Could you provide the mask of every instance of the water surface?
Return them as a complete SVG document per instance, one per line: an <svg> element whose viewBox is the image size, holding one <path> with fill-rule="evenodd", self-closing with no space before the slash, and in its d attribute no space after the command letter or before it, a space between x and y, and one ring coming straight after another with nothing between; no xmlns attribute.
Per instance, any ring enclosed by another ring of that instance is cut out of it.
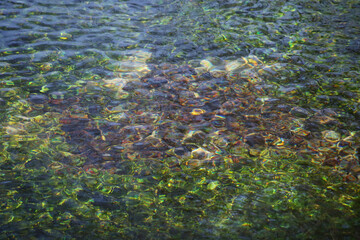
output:
<svg viewBox="0 0 360 240"><path fill-rule="evenodd" d="M360 3L356 1L244 1L240 0L216 1L174 1L162 0L134 1L97 0L91 1L60 0L53 3L43 0L3 0L0 4L0 130L1 134L0 167L0 237L8 239L96 238L153 239L185 238L194 239L355 239L359 232L359 129Z"/></svg>

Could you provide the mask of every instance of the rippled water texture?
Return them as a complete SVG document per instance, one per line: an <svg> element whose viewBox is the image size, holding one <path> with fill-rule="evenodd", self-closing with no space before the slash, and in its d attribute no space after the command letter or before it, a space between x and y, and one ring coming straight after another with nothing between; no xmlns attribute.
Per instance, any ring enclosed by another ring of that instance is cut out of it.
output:
<svg viewBox="0 0 360 240"><path fill-rule="evenodd" d="M359 178L360 174L360 123L359 119L360 69L360 4L358 0L275 1L215 0L95 0L91 1L73 0L0 0L0 239L71 239L75 238L162 239L355 239L359 236L360 218Z"/></svg>

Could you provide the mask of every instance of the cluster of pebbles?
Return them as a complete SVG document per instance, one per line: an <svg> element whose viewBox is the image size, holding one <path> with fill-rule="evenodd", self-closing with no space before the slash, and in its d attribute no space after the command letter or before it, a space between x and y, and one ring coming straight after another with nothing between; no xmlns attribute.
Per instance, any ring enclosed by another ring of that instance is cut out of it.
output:
<svg viewBox="0 0 360 240"><path fill-rule="evenodd" d="M117 99L100 111L103 118L90 119L75 114L85 108L77 102L67 110L67 115L60 120L69 142L77 143L77 153L86 159L84 167L93 167L109 169L115 172L123 162L146 158L150 161L161 161L172 158L177 164L199 165L253 161L265 162L279 156L290 157L296 155L300 158L344 170L343 174L349 180L356 180L360 172L354 133L347 131L337 119L337 113L331 109L305 109L272 97L265 93L262 77L269 74L276 75L279 69L286 67L279 65L266 65L253 55L233 61L223 61L219 65L210 59L199 61L196 67L186 65L180 66L170 64L148 65L145 61L151 56L141 52L118 66L119 78L104 80L104 86L115 90ZM92 82L84 88L84 93L91 90Z"/></svg>

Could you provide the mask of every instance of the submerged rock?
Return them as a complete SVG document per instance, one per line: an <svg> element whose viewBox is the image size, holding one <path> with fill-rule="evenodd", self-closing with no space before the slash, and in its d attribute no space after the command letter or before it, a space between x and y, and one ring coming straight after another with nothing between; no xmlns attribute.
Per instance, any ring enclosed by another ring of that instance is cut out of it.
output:
<svg viewBox="0 0 360 240"><path fill-rule="evenodd" d="M31 94L29 97L29 101L35 104L44 104L48 102L49 100L47 96L42 94Z"/></svg>
<svg viewBox="0 0 360 240"><path fill-rule="evenodd" d="M115 95L116 101L111 97L109 102L96 100L97 112L93 120L86 112L87 108L80 105L87 104L88 98L79 99L68 106L62 105L64 117L60 118L60 122L69 142L78 144L76 152L86 159L84 164L91 164L108 168L119 165L121 161L135 160L139 158L155 161L161 161L169 157L185 161L179 161L193 166L220 163L226 159L261 159L270 156L275 150L294 156L298 154L327 166L336 166L348 161L349 157L355 155L354 140L349 132L343 130L336 113L330 109L324 111L297 106L290 101L286 103L266 93L274 87L263 81L269 75L276 75L278 71L285 71L286 65L266 64L253 55L230 61L222 61L210 58L199 62L197 67L186 65L181 66L166 64L147 66L146 61L152 56L144 52L138 52L133 56L129 56L123 61L134 62L133 68L124 63L116 78L103 80L102 85L88 83L83 92L91 86L100 87ZM46 98L41 96L31 96L28 100L36 102L46 102ZM53 99L64 99L64 93L51 93ZM87 139L82 141L80 136Z"/></svg>
<svg viewBox="0 0 360 240"><path fill-rule="evenodd" d="M207 160L212 159L210 158L214 156L214 154L202 148L196 148L198 149L194 149L191 153L191 158L194 159L203 160Z"/></svg>

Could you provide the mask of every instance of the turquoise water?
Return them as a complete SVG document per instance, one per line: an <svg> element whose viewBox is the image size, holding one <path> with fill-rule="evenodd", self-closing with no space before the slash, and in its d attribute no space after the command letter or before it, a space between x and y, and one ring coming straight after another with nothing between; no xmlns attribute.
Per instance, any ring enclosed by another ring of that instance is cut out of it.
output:
<svg viewBox="0 0 360 240"><path fill-rule="evenodd" d="M138 1L49 1L35 0L30 1L4 0L0 2L0 157L0 237L4 239L70 239L74 238L169 239L356 239L359 233L359 143L360 3L356 1L197 1L174 1L160 0Z"/></svg>

